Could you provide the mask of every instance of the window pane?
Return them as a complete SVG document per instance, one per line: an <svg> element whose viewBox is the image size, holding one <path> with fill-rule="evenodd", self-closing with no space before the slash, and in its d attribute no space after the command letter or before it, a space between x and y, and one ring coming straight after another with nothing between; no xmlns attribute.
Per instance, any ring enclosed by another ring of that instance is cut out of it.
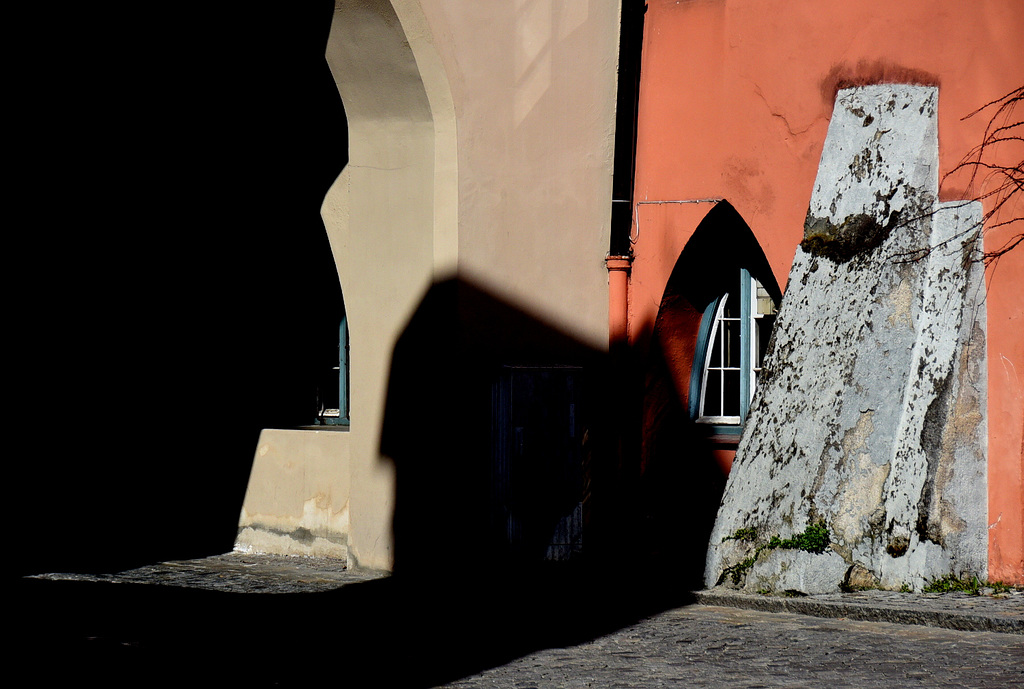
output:
<svg viewBox="0 0 1024 689"><path fill-rule="evenodd" d="M725 303L725 309L722 314L727 318L739 318L740 296L743 292L741 283L742 271L737 270L731 281L732 285L729 289L728 295L728 299Z"/></svg>
<svg viewBox="0 0 1024 689"><path fill-rule="evenodd" d="M757 347L755 351L757 356L756 367L760 368L763 364L768 344L775 320L775 315L770 316L764 316L755 320L756 325Z"/></svg>
<svg viewBox="0 0 1024 689"><path fill-rule="evenodd" d="M741 372L737 370L731 371L722 371L724 377L723 406L723 416L740 416L740 376Z"/></svg>
<svg viewBox="0 0 1024 689"><path fill-rule="evenodd" d="M726 348L725 361L724 366L736 368L740 367L741 345L741 321L723 321L722 325L725 331L724 339Z"/></svg>
<svg viewBox="0 0 1024 689"><path fill-rule="evenodd" d="M721 327L722 322L718 321L715 325L712 336L712 350L710 358L708 362L708 367L719 367L722 365L721 352Z"/></svg>
<svg viewBox="0 0 1024 689"><path fill-rule="evenodd" d="M704 397L704 404L700 414L703 416L715 416L720 415L721 405L721 372L716 370L708 370L706 378L706 385Z"/></svg>
<svg viewBox="0 0 1024 689"><path fill-rule="evenodd" d="M762 286L760 282L755 279L754 281L756 289L756 300L757 306L756 313L759 315L774 315L777 311L777 306L766 289Z"/></svg>

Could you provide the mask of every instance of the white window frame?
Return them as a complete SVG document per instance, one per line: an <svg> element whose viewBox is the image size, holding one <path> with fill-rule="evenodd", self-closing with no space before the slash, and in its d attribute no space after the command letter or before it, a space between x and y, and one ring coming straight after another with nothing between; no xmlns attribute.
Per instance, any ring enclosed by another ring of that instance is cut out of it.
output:
<svg viewBox="0 0 1024 689"><path fill-rule="evenodd" d="M745 269L740 268L740 295L725 294L708 305L703 316L696 351L695 363L701 361L700 369L691 377L690 414L698 423L713 425L739 427L746 418L756 386L757 375L762 369L757 364L759 346L757 320L764 317L757 309L757 290L760 283ZM738 321L740 325L740 362L738 367L724 367L725 347L723 322L728 320ZM722 414L725 403L724 371L740 370L740 414L736 416ZM721 392L719 414L705 414L708 375L721 375L719 388ZM731 296L740 300L740 314L738 318L724 316L725 308ZM712 360L715 338L720 338L719 359L717 367Z"/></svg>

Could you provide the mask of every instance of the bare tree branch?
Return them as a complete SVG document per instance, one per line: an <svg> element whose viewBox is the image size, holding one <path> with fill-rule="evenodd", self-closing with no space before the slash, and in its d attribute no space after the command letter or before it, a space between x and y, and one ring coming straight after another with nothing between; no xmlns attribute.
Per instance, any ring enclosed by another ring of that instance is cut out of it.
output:
<svg viewBox="0 0 1024 689"><path fill-rule="evenodd" d="M996 215L1012 200L1016 202L1021 200L1024 192L1024 160L1013 166L1002 165L988 158L989 149L1001 144L1024 141L1024 136L1012 135L1007 133L1024 125L1024 120L1015 110L1024 100L1024 84L1001 97L987 103L962 118L962 122L987 111L991 113L981 142L970 150L960 162L944 175L942 181L961 172L969 171L967 190L974 189L980 175L983 183L995 183L995 187L964 200L969 201L990 200L990 209L984 213L982 220L982 232L1024 221L1024 204L1011 218L994 221ZM987 267L1001 257L1024 242L1024 233L1014 235L998 249L985 252L981 258Z"/></svg>

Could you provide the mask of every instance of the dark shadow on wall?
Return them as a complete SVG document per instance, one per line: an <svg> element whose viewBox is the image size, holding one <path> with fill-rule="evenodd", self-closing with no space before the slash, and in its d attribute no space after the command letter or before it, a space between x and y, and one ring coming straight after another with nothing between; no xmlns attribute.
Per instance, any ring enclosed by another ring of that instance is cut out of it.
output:
<svg viewBox="0 0 1024 689"><path fill-rule="evenodd" d="M292 427L313 421L316 376L323 360L335 356L342 304L337 275L319 211L324 194L347 160L346 117L323 54L334 3L256 3L243 7L203 3L156 6L65 8L21 17L26 46L18 71L18 141L11 166L19 172L10 196L18 226L6 248L20 271L9 292L13 297L14 362L19 373L9 427L17 428L25 449L13 468L15 535L13 574L52 570L109 570L155 560L223 552L231 548L258 434L263 427Z"/></svg>
<svg viewBox="0 0 1024 689"><path fill-rule="evenodd" d="M680 259L655 328L655 338L647 352L625 351L619 360L587 346L552 325L464 280L454 279L432 285L404 330L394 349L380 448L395 468L394 556L396 577L446 577L445 565L469 566L484 579L510 571L604 571L610 562L628 562L682 592L701 587L707 542L725 483L725 470L705 427L692 421L686 406L694 343L702 309L728 281L718 275L745 265L762 275L767 265L750 231L729 204L722 204L704 223ZM736 251L719 265L697 259L696 251L721 250L723 244ZM764 279L778 292L770 273Z"/></svg>
<svg viewBox="0 0 1024 689"><path fill-rule="evenodd" d="M430 575L446 563L468 565L481 571L504 566L535 566L546 559L571 560L608 542L601 530L617 487L610 474L609 434L617 431L607 356L468 282L452 279L432 286L395 345L381 441L381 453L394 462L397 482L394 521L396 574ZM561 523L567 533L553 534Z"/></svg>
<svg viewBox="0 0 1024 689"><path fill-rule="evenodd" d="M643 469L636 447L636 377L624 373L629 359L615 361L520 308L467 281L454 279L431 286L394 348L380 449L395 466L394 574L388 581L364 586L365 591L399 603L393 624L371 614L370 626L384 624L381 635L395 640L394 653L403 660L395 678L411 686L427 686L499 665L538 649L581 643L665 609L689 603L691 587L701 585L705 548L695 540L691 519L710 521L718 505L692 499L716 479L690 467L709 465L703 445L677 445L676 468L657 462ZM565 536L575 505L578 510L578 541Z"/></svg>
<svg viewBox="0 0 1024 689"><path fill-rule="evenodd" d="M678 572L680 585L689 590L702 589L708 541L723 493L727 474L715 456L717 448L702 428L691 419L685 404L672 385L673 372L666 362L666 352L662 351L657 340L647 360L643 404L643 432L641 436L640 490L636 500L637 510L643 521L636 534L643 539L643 548L657 566Z"/></svg>

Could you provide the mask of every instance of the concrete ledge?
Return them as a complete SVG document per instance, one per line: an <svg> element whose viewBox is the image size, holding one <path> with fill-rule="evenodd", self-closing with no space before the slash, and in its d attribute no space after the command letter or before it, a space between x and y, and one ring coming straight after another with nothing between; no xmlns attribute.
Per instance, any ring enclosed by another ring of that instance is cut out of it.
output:
<svg viewBox="0 0 1024 689"><path fill-rule="evenodd" d="M241 552L326 557L348 560L350 434L318 428L314 430L264 429L261 433L254 458L247 491L239 519L235 549Z"/></svg>
<svg viewBox="0 0 1024 689"><path fill-rule="evenodd" d="M712 589L693 593L699 604L732 607L772 612L788 612L826 618L837 618L939 627L967 631L984 631L1024 635L1024 592L1011 593L1006 598L978 597L961 594L922 594L876 591L790 598L774 596L745 594L729 590Z"/></svg>

